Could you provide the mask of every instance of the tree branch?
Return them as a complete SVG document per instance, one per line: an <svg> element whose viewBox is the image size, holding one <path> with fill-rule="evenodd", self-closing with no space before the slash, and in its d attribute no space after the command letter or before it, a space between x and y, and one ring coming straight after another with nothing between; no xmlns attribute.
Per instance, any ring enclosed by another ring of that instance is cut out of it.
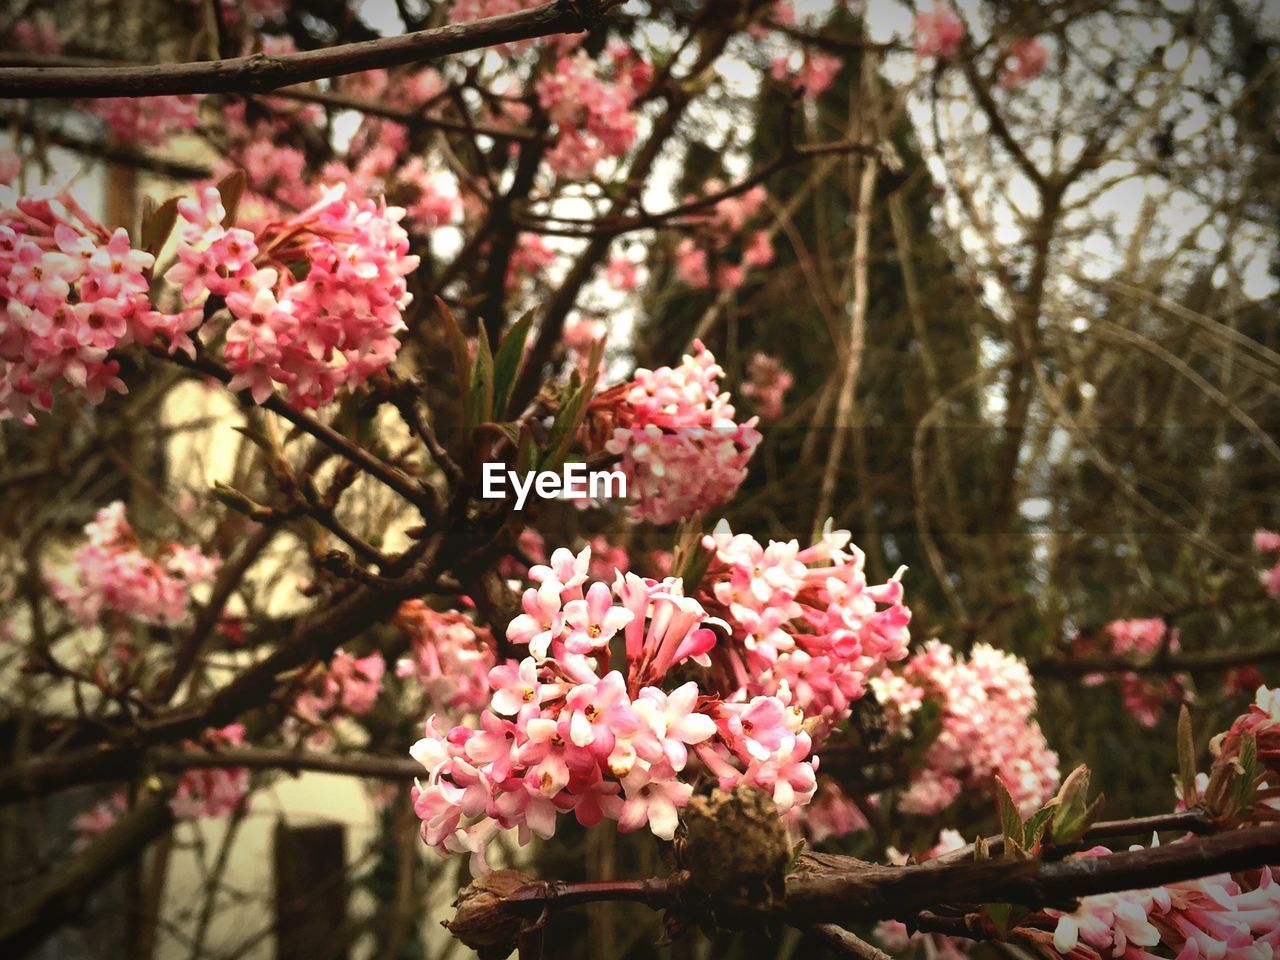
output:
<svg viewBox="0 0 1280 960"><path fill-rule="evenodd" d="M263 92L308 81L436 59L443 56L551 34L581 32L592 27L617 0L554 0L524 11L390 37L277 56L261 54L214 61L127 67L34 67L0 68L0 98L90 98L236 92Z"/></svg>

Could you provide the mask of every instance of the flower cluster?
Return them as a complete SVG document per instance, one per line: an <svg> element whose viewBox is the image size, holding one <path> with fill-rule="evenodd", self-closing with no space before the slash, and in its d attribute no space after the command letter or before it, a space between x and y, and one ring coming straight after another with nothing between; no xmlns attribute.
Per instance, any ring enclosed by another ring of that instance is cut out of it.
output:
<svg viewBox="0 0 1280 960"><path fill-rule="evenodd" d="M684 356L680 366L637 370L633 380L599 394L592 401L589 413L594 445L620 457L619 467L628 477L628 492L636 501L635 513L640 519L659 524L670 523L722 505L732 497L745 478L747 464L761 438L754 417L739 425L727 393L718 392L718 381L724 372L701 342L695 341L693 354Z"/></svg>
<svg viewBox="0 0 1280 960"><path fill-rule="evenodd" d="M53 594L84 626L95 624L104 613L117 614L142 623L169 626L185 620L193 586L213 580L219 565L218 558L205 556L198 547L166 543L154 558L143 552L139 540L126 519L124 505L119 500L98 511L94 520L84 528L88 539L74 554L72 565L49 579Z"/></svg>
<svg viewBox="0 0 1280 960"><path fill-rule="evenodd" d="M523 611L506 628L508 642L528 647L529 656L494 667L487 676L492 696L476 727L460 726L441 732L432 716L411 754L426 768L426 778L412 791L425 842L443 854L470 851L474 870L483 870L485 845L499 829L518 828L520 841L553 835L558 814L571 812L584 827L612 818L624 832L647 827L658 837L671 840L697 774L708 774L724 789L747 783L768 792L783 812L808 802L814 791L816 760L800 712L767 695L733 703L701 692L695 680L664 690L670 669L687 661L704 666L726 625L707 615L701 604L685 595L679 578L656 581L618 572L612 584L589 581L590 548L575 555L563 548L529 571L534 584L523 593ZM625 651L626 670L609 669L610 645L616 636Z"/></svg>
<svg viewBox="0 0 1280 960"><path fill-rule="evenodd" d="M936 0L932 10L917 15L915 22L915 50L917 59L933 58L937 60L950 59L956 55L965 36L965 28L963 23L952 9L942 0Z"/></svg>
<svg viewBox="0 0 1280 960"><path fill-rule="evenodd" d="M1052 944L1059 953L1076 958L1156 957L1152 950L1161 947L1181 958L1243 957L1264 959L1280 949L1280 884L1275 883L1269 868L1265 868L1250 882L1223 873L1151 889L1127 891L1084 897L1074 913L1048 912L1058 918ZM1112 852L1104 847L1096 847L1079 856L1106 856Z"/></svg>
<svg viewBox="0 0 1280 960"><path fill-rule="evenodd" d="M616 45L608 51L612 64L613 81L604 81L597 74L597 64L583 51L558 59L555 70L540 77L536 87L539 103L556 127L556 142L547 155L547 163L561 178L580 179L591 176L600 161L608 157L621 157L633 146L636 136L636 116L633 109L637 96L644 92L653 79L652 67L624 45Z"/></svg>
<svg viewBox="0 0 1280 960"><path fill-rule="evenodd" d="M216 188L206 188L195 201L186 201L178 208L186 225L177 251L178 261L164 276L192 303L206 292L223 298L232 318L225 335L224 358L233 376L230 389L249 391L256 402L264 402L279 384L292 405L312 408L331 401L339 387L354 388L391 362L400 344L396 335L403 328L402 311L411 299L404 277L417 266L418 258L408 254L408 237L398 223L404 210L365 200L359 203L346 199L344 185L328 188L317 203L295 216L268 224L256 233L223 224L226 213ZM306 276L296 279L289 265L306 263Z"/></svg>
<svg viewBox="0 0 1280 960"><path fill-rule="evenodd" d="M733 535L723 522L702 541L712 555L697 596L731 625L734 643L718 646L715 659L726 678L727 695L732 699L771 695L816 721L816 729L824 732L847 717L852 703L865 694L869 679L908 654L910 610L902 601L901 570L885 584L868 585L862 551L850 542L849 532L827 529L820 541L802 551L797 541L761 543L748 534Z"/></svg>
<svg viewBox="0 0 1280 960"><path fill-rule="evenodd" d="M795 382L792 374L781 365L777 359L766 354L757 352L749 361L747 369L748 379L741 391L744 396L752 400L758 415L764 421L777 420L781 415L785 396Z"/></svg>
<svg viewBox="0 0 1280 960"><path fill-rule="evenodd" d="M909 787L898 800L900 809L908 813L935 814L951 804L963 791L978 797L992 797L995 776L1001 778L1019 809L1026 815L1050 799L1059 783L1058 755L1050 749L1038 724L1032 718L1037 702L1029 671L1020 659L984 644L977 644L967 659L957 657L953 649L934 639L908 661L899 674L886 672L872 682L878 699L886 706L891 729L903 730L927 699L938 702L941 716L936 736L925 751L921 768L913 772Z"/></svg>
<svg viewBox="0 0 1280 960"><path fill-rule="evenodd" d="M1048 50L1037 38L1021 38L1012 43L1001 68L999 82L1006 89L1010 89L1035 78L1043 74L1048 62Z"/></svg>
<svg viewBox="0 0 1280 960"><path fill-rule="evenodd" d="M180 777L169 805L176 818L186 820L230 814L243 807L250 788L249 770L242 767L210 767L186 770ZM72 821L72 828L76 836L75 847L81 848L110 827L128 810L128 798L123 790L118 790L94 806L78 814ZM214 751L243 745L245 732L243 725L236 723L217 729L208 730L199 741L183 741L183 748L189 751Z"/></svg>
<svg viewBox="0 0 1280 960"><path fill-rule="evenodd" d="M774 256L772 243L766 231L745 232L746 226L758 213L765 201L765 188L757 186L737 196L728 197L717 202L709 214L701 218L694 236L682 238L676 249L676 271L683 282L694 289L707 289L714 282L719 288L735 290L745 281L746 269L764 267L771 263ZM715 194L725 189L719 180L710 180L704 186L708 194Z"/></svg>
<svg viewBox="0 0 1280 960"><path fill-rule="evenodd" d="M814 51L804 51L798 69L793 66L793 59L789 56L778 56L772 61L771 76L775 81L786 82L806 100L813 101L828 89L845 62L839 57Z"/></svg>
<svg viewBox="0 0 1280 960"><path fill-rule="evenodd" d="M183 773L170 803L173 813L180 819L223 816L234 812L242 806L248 794L250 782L249 771L242 767L210 767L192 769ZM183 743L184 749L217 751L225 748L242 746L245 741L245 730L243 724L233 723L221 728L207 731L199 742L187 741Z"/></svg>
<svg viewBox="0 0 1280 960"><path fill-rule="evenodd" d="M416 677L432 707L458 714L476 714L488 704L491 692L487 680L488 673L496 665L494 639L487 628L478 626L464 614L456 611L436 611L417 598L403 602L397 613L395 622L410 635L412 643L411 656L400 660L396 668L397 677Z"/></svg>
<svg viewBox="0 0 1280 960"><path fill-rule="evenodd" d="M1186 674L1176 674L1166 678L1155 679L1146 677L1135 671L1124 671L1118 674L1089 674L1083 678L1087 686L1097 686L1114 677L1119 685L1125 709L1143 726L1154 728L1167 704L1191 700L1190 679ZM1178 630L1169 628L1162 618L1115 620L1106 626L1103 635L1103 654L1140 661L1165 653L1177 652L1180 645ZM1097 644L1081 639L1075 643L1075 653L1088 652Z"/></svg>
<svg viewBox="0 0 1280 960"><path fill-rule="evenodd" d="M54 186L30 196L20 196L7 187L0 187L0 419L19 417L33 424L33 410L49 411L56 391L77 391L91 403L100 403L108 390L126 392L113 353L135 342L150 343L158 332L179 338L185 335L172 320L154 311L148 298L153 255L133 248L125 230L109 231L85 211L66 189Z"/></svg>
<svg viewBox="0 0 1280 960"><path fill-rule="evenodd" d="M104 98L79 102L81 108L100 117L110 134L117 140L126 144L144 146L158 146L174 135L196 129L199 121L198 112L199 98L190 94L139 98L135 97Z"/></svg>
<svg viewBox="0 0 1280 960"><path fill-rule="evenodd" d="M1280 778L1280 688L1272 689L1261 685L1256 691L1255 699L1248 712L1237 718L1229 729L1212 743L1212 749L1219 764L1230 760L1239 754L1246 735L1250 735L1255 739L1258 759L1275 776Z"/></svg>
<svg viewBox="0 0 1280 960"><path fill-rule="evenodd" d="M1274 563L1270 568L1259 573L1260 582L1269 596L1275 599L1280 599L1280 533L1259 529L1254 533L1254 546L1256 551L1265 554L1270 553L1275 554Z"/></svg>
<svg viewBox="0 0 1280 960"><path fill-rule="evenodd" d="M328 666L319 666L306 677L303 689L294 701L293 713L311 727L320 727L335 715L364 716L371 712L382 686L385 662L381 654L375 652L359 659L338 648Z"/></svg>

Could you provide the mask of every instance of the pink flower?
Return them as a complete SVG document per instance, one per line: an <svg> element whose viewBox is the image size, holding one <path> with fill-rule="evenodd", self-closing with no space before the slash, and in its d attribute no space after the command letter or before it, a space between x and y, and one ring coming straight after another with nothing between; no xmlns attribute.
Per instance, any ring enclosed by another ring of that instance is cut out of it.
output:
<svg viewBox="0 0 1280 960"><path fill-rule="evenodd" d="M746 477L746 464L760 441L754 419L738 424L727 394L718 392L718 381L723 371L699 341L678 368L639 369L633 381L602 393L593 400L589 414L596 425L592 435L611 434L602 448L621 457L619 467L628 477L628 494L637 501L634 512L642 519L664 525L726 503Z"/></svg>
<svg viewBox="0 0 1280 960"><path fill-rule="evenodd" d="M1000 83L1003 88L1010 89L1039 76L1044 72L1048 61L1048 51L1037 38L1021 38L1012 44L1001 69Z"/></svg>
<svg viewBox="0 0 1280 960"><path fill-rule="evenodd" d="M917 59L922 59L930 57L937 59L949 59L957 53L965 35L964 25L949 6L942 0L936 0L932 11L919 14L915 21L915 47Z"/></svg>
<svg viewBox="0 0 1280 960"><path fill-rule="evenodd" d="M693 790L692 785L663 776L669 772L660 766L654 770L641 763L636 765L622 781L625 798L618 819L618 827L621 832L634 832L647 824L654 835L668 841L673 838L678 824L678 810L687 804Z"/></svg>
<svg viewBox="0 0 1280 960"><path fill-rule="evenodd" d="M537 588L527 588L522 597L523 613L516 617L507 628L507 638L512 643L528 645L533 658L540 660L546 658L551 642L559 638L564 628L564 616L561 611L560 584L555 579L550 579Z"/></svg>
<svg viewBox="0 0 1280 960"><path fill-rule="evenodd" d="M508 663L497 666L489 671L489 684L493 690L492 708L500 713L509 716L517 716L526 706L539 707L543 701L542 689L537 677L536 660L532 657L527 657L518 664Z"/></svg>
<svg viewBox="0 0 1280 960"><path fill-rule="evenodd" d="M1280 551L1280 533L1264 529L1257 529L1253 535L1253 541L1254 549L1259 552L1269 552Z"/></svg>
<svg viewBox="0 0 1280 960"><path fill-rule="evenodd" d="M759 415L763 420L776 420L781 414L785 396L793 384L793 376L780 365L776 359L761 353L755 353L748 365L748 382L742 386L742 394L753 400Z"/></svg>
<svg viewBox="0 0 1280 960"><path fill-rule="evenodd" d="M140 622L158 625L176 625L186 621L193 587L212 581L219 567L217 556L205 556L199 548L170 544L162 549L170 555L160 562L142 551L141 545L125 517L123 504L118 501L98 511L94 521L84 528L89 541L75 551L71 565L50 575L50 587L55 597L84 625L90 625L107 616L120 616Z"/></svg>
<svg viewBox="0 0 1280 960"><path fill-rule="evenodd" d="M607 584L596 582L587 593L586 599L569 601L564 608L564 621L570 631L565 641L566 648L572 652L584 654L607 645L617 632L631 622L635 614L625 608L613 606L613 596Z"/></svg>

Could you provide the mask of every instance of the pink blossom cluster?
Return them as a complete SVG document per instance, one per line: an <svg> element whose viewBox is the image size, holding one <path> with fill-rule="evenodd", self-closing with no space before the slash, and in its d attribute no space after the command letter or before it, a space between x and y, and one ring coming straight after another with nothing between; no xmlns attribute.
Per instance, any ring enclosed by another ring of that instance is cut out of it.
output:
<svg viewBox="0 0 1280 960"><path fill-rule="evenodd" d="M175 817L186 820L227 815L243 808L250 789L249 770L242 767L191 768L181 774L169 804ZM111 827L128 809L128 798L122 789L74 817L71 827L76 835L75 847L80 848ZM242 724L234 723L221 728L207 730L198 741L183 741L183 749L193 752L207 751L214 752L230 747L242 746L245 741L245 730Z"/></svg>
<svg viewBox="0 0 1280 960"><path fill-rule="evenodd" d="M247 769L243 767L210 767L190 769L179 778L178 785L169 801L169 807L178 819L191 820L203 817L220 817L242 808L250 786ZM108 829L129 809L128 797L123 790L118 790L72 820L77 850ZM244 723L231 723L216 730L207 731L200 742L188 740L182 745L188 750L217 750L244 744Z"/></svg>
<svg viewBox="0 0 1280 960"><path fill-rule="evenodd" d="M1255 694L1255 699L1248 712L1237 718L1229 729L1213 741L1211 748L1220 761L1231 759L1239 754L1246 735L1255 737L1258 759L1274 775L1280 779L1280 688L1273 689L1260 685Z"/></svg>
<svg viewBox="0 0 1280 960"><path fill-rule="evenodd" d="M308 674L303 690L294 700L293 713L309 725L319 728L335 715L364 716L371 712L382 687L385 664L382 654L375 652L359 659L338 648L327 666L322 666Z"/></svg>
<svg viewBox="0 0 1280 960"><path fill-rule="evenodd" d="M105 612L120 615L143 623L168 626L178 624L186 618L192 587L213 580L219 565L218 558L204 555L198 547L171 543L163 545L155 557L146 554L126 517L123 503L116 501L98 511L94 520L85 527L87 542L76 550L71 566L50 577L50 588L57 599L67 607L79 622L87 626L96 623Z"/></svg>
<svg viewBox="0 0 1280 960"><path fill-rule="evenodd" d="M1054 795L1059 779L1059 761L1033 718L1037 698L1029 672L1023 660L985 644L976 644L968 658L958 657L951 647L932 639L896 673L886 671L872 683L878 698L886 708L891 729L902 731L927 699L938 702L941 709L940 728L897 804L904 813L935 814L947 807L964 792L974 797L992 797L995 777L1001 778L1018 808L1027 816Z"/></svg>
<svg viewBox="0 0 1280 960"><path fill-rule="evenodd" d="M1259 573L1260 582L1269 596L1275 599L1280 599L1280 533L1259 528L1254 535L1254 547L1257 552L1266 554L1270 553L1275 554L1274 563L1270 568Z"/></svg>
<svg viewBox="0 0 1280 960"><path fill-rule="evenodd" d="M184 320L155 312L148 298L153 255L133 248L124 228L111 232L84 210L66 188L51 186L28 196L20 196L8 187L0 187L0 419L17 417L34 424L33 410L49 411L56 392L74 391L93 404L101 403L107 391L126 392L113 353L135 342L150 344L159 334L174 348L185 343Z"/></svg>
<svg viewBox="0 0 1280 960"><path fill-rule="evenodd" d="M241 204L241 222L264 222L307 207L318 189L325 185L346 184L349 198L389 197L405 210L404 221L422 233L456 222L462 206L455 180L411 150L409 130L402 122L366 115L342 153L315 172L303 151L293 144L320 133L326 117L321 106L265 97L271 113L251 119L242 100L228 100L221 108L228 132L225 170L243 169L250 188ZM341 95L415 112L441 94L445 83L437 71L427 68L392 80L385 70L367 71L342 78ZM270 54L290 52L292 45L274 37L263 51Z"/></svg>
<svg viewBox="0 0 1280 960"><path fill-rule="evenodd" d="M1152 951L1162 948L1182 960L1235 957L1245 960L1267 960L1280 950L1280 885L1273 880L1270 868L1252 876L1221 874L1150 889L1127 891L1084 897L1075 912L1047 911L1058 920L1052 941L1055 951L1074 960L1096 960L1100 958L1154 958L1161 955ZM1107 856L1113 852L1105 847L1096 847L1078 856Z"/></svg>
<svg viewBox="0 0 1280 960"><path fill-rule="evenodd" d="M488 629L477 625L463 613L456 611L436 611L419 599L403 602L397 613L395 622L410 635L412 642L411 655L397 662L396 672L399 677L414 677L421 686L429 703L439 710L446 710L455 715L479 713L489 703L491 692L487 679L489 672L496 664L494 639Z"/></svg>
<svg viewBox="0 0 1280 960"><path fill-rule="evenodd" d="M210 767L190 769L183 773L170 803L171 808L178 819L193 819L201 817L216 817L230 814L241 808L249 793L250 780L248 769L241 767ZM246 729L238 722L220 728L207 731L199 742L187 741L182 745L189 750L207 750L215 752L224 748L244 746Z"/></svg>
<svg viewBox="0 0 1280 960"><path fill-rule="evenodd" d="M634 512L640 519L661 525L718 507L730 499L746 477L746 466L760 440L755 417L738 424L727 392L719 393L718 386L723 370L700 341L695 341L693 354L686 354L679 366L637 370L632 380L599 394L591 403L592 432L596 446L620 457L618 468L628 477L628 496L635 501Z"/></svg>
<svg viewBox="0 0 1280 960"><path fill-rule="evenodd" d="M768 791L783 812L812 798L817 764L800 712L767 695L732 703L702 692L695 680L665 689L672 668L687 662L705 666L725 624L707 615L701 604L686 595L678 577L658 581L618 572L612 584L589 580L591 548L574 553L562 548L529 572L534 584L523 593L522 611L506 628L508 642L527 647L529 656L497 665L487 674L492 696L477 725L439 730L433 715L411 752L427 771L412 793L424 841L442 854L471 852L473 870L483 870L485 846L499 829L517 828L520 842L553 836L558 815L570 813L585 827L611 818L623 832L647 827L658 837L671 840L698 773L711 774L725 790L744 783ZM625 670L609 669L610 644L618 636L625 653Z"/></svg>
<svg viewBox="0 0 1280 960"><path fill-rule="evenodd" d="M1048 50L1038 38L1020 38L1011 44L1001 68L999 82L1006 89L1011 89L1039 76L1044 72L1048 62Z"/></svg>
<svg viewBox="0 0 1280 960"><path fill-rule="evenodd" d="M792 374L781 365L777 359L766 354L757 352L748 363L747 372L748 378L741 391L744 396L752 400L758 415L764 421L776 420L782 415L784 398L795 382Z"/></svg>
<svg viewBox="0 0 1280 960"><path fill-rule="evenodd" d="M734 535L723 521L702 543L712 554L697 596L731 626L733 643L719 645L715 659L722 674L727 699L740 700L763 695L775 697L813 721L816 736L847 718L851 704L865 694L869 679L908 655L910 610L903 601L900 569L886 584L868 584L862 551L850 542L849 531L826 529L820 541L802 550L797 541L762 543L747 534Z"/></svg>
<svg viewBox="0 0 1280 960"><path fill-rule="evenodd" d="M747 269L767 266L774 259L774 250L767 231L746 232L746 225L759 212L766 198L764 188L756 186L739 195L728 197L716 203L709 214L699 222L694 236L682 238L676 249L676 272L684 283L695 289L705 289L714 284L723 289L735 290L744 282ZM704 186L708 194L714 194L726 189L719 180L710 180ZM740 245L740 253L735 257L732 252Z"/></svg>
<svg viewBox="0 0 1280 960"><path fill-rule="evenodd" d="M1168 704L1191 700L1190 678L1184 674L1177 674L1164 678L1149 678L1135 671L1124 671L1117 674L1088 674L1084 679L1086 685L1095 686L1114 678L1119 685L1125 709L1144 727L1155 727ZM1178 630L1169 628L1162 618L1144 618L1113 621L1105 627L1103 641L1103 653L1140 662L1165 652L1172 653L1178 651L1180 644ZM1087 651L1091 644L1078 640L1075 652Z"/></svg>
<svg viewBox="0 0 1280 960"><path fill-rule="evenodd" d="M838 838L866 829L869 825L862 811L845 792L836 779L823 776L818 779L816 792L809 805L792 809L784 820L792 834L805 836L811 844L817 845L828 839Z"/></svg>
<svg viewBox="0 0 1280 960"><path fill-rule="evenodd" d="M917 59L933 58L937 60L950 59L956 55L965 36L965 28L963 23L949 5L942 0L935 0L933 9L917 15L915 22L915 50Z"/></svg>
<svg viewBox="0 0 1280 960"><path fill-rule="evenodd" d="M515 247L509 259L505 283L508 290L516 289L523 280L537 278L557 261L557 253L541 236L531 233L521 233L517 238Z"/></svg>
<svg viewBox="0 0 1280 960"><path fill-rule="evenodd" d="M81 109L98 116L115 139L125 144L154 147L162 144L172 136L197 129L199 121L198 111L200 98L190 94L166 96L103 98L78 102Z"/></svg>
<svg viewBox="0 0 1280 960"><path fill-rule="evenodd" d="M609 50L613 79L609 82L598 77L598 64L583 51L558 59L554 71L542 76L535 85L539 103L556 127L556 142L546 156L549 165L561 178L576 179L591 177L601 159L624 156L636 140L636 117L633 107L637 97L646 90L653 77L652 67L624 45L616 45Z"/></svg>
<svg viewBox="0 0 1280 960"><path fill-rule="evenodd" d="M248 390L258 404L264 402L279 385L292 405L313 408L332 400L339 387L355 388L389 364L400 346L396 334L404 328L402 312L411 299L404 277L418 266L418 257L408 254L408 236L398 223L404 210L366 200L359 203L346 199L344 185L327 188L318 202L295 216L270 223L256 233L223 224L226 213L216 188L205 188L196 200L183 202L178 209L186 224L177 251L178 261L164 277L180 289L187 303L198 302L206 292L223 298L230 317L223 350L233 390ZM291 264L306 264L305 275L296 280Z"/></svg>
<svg viewBox="0 0 1280 960"><path fill-rule="evenodd" d="M815 51L806 51L803 54L799 69L794 69L790 56L779 56L774 58L771 65L771 75L774 80L787 83L806 100L814 101L829 88L845 62L840 57Z"/></svg>

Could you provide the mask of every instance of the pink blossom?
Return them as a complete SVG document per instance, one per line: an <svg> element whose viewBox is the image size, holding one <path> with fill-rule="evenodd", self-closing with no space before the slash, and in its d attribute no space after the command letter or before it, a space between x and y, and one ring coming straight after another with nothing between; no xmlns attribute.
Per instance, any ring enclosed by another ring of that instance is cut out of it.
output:
<svg viewBox="0 0 1280 960"><path fill-rule="evenodd" d="M1280 551L1280 533L1264 529L1257 529L1253 535L1253 543L1255 551L1262 552L1271 552Z"/></svg>
<svg viewBox="0 0 1280 960"><path fill-rule="evenodd" d="M180 819L223 816L242 808L246 801L249 790L249 771L242 767L208 767L188 769L181 777L170 802L174 815ZM199 742L187 741L183 746L189 750L217 750L244 745L245 730L243 724L233 723L221 728L207 731Z"/></svg>
<svg viewBox="0 0 1280 960"><path fill-rule="evenodd" d="M590 416L597 445L621 458L618 468L628 476L628 494L636 501L634 511L639 518L664 525L726 503L746 477L746 465L761 439L753 419L738 424L727 394L718 392L718 380L724 373L700 342L695 342L693 355L686 355L678 368L639 369L632 381L598 395L591 403Z"/></svg>
<svg viewBox="0 0 1280 960"><path fill-rule="evenodd" d="M1023 38L1015 41L1011 46L1001 69L999 84L1006 89L1010 89L1037 77L1044 73L1048 60L1048 51L1037 38Z"/></svg>
<svg viewBox="0 0 1280 960"><path fill-rule="evenodd" d="M942 0L936 0L932 11L919 14L915 20L915 47L917 59L931 58L940 59L949 59L957 54L965 35L965 29L963 23L950 7Z"/></svg>
<svg viewBox="0 0 1280 960"><path fill-rule="evenodd" d="M785 396L794 383L792 375L774 358L762 353L755 353L748 365L748 382L744 384L741 391L743 395L753 400L757 411L762 420L776 420L781 414Z"/></svg>
<svg viewBox="0 0 1280 960"><path fill-rule="evenodd" d="M430 703L441 708L447 707L465 713L478 713L490 700L490 689L486 677L495 664L495 641L488 629L476 625L464 614L453 611L436 611L417 599L403 602L394 621L410 635L413 644L411 656L398 662L396 672L399 677L415 676Z"/></svg>
<svg viewBox="0 0 1280 960"><path fill-rule="evenodd" d="M84 625L90 625L107 616L119 616L154 625L176 625L186 621L193 587L212 581L220 565L216 557L204 555L199 548L169 544L161 547L158 558L146 554L126 518L123 502L117 501L101 509L85 528L88 541L76 550L70 566L50 574L51 592Z"/></svg>
<svg viewBox="0 0 1280 960"><path fill-rule="evenodd" d="M671 839L697 776L708 773L721 783L754 782L786 807L806 803L813 794L817 761L799 712L768 696L729 704L691 679L670 690L662 688L670 666L685 660L710 665L704 654L728 625L707 615L698 601L684 595L681 580L651 581L618 570L613 585L590 581L591 552L560 549L529 572L540 584L525 593L525 610L506 627L509 641L530 643L532 656L495 665L487 675L492 697L475 722L442 731L431 717L410 753L425 769L412 794L424 841L443 855L469 852L474 869L485 869L484 846L498 829L515 828L520 842L553 835L559 815L571 813L584 826L612 818L624 832L646 827L659 838ZM592 624L625 635L626 670L609 670L610 644L571 644L570 636L583 631L591 641Z"/></svg>
<svg viewBox="0 0 1280 960"><path fill-rule="evenodd" d="M924 754L922 766L911 773L910 784L898 803L908 813L933 814L950 805L963 791L971 795L992 795L996 776L1002 779L1018 808L1028 814L1052 796L1058 784L1058 760L1033 717L1037 699L1026 664L1015 657L984 644L976 644L968 659L957 657L953 650L935 639L907 662L899 675L884 673L872 683L879 699L886 706L891 730L901 729L926 699L941 704L941 729Z"/></svg>

